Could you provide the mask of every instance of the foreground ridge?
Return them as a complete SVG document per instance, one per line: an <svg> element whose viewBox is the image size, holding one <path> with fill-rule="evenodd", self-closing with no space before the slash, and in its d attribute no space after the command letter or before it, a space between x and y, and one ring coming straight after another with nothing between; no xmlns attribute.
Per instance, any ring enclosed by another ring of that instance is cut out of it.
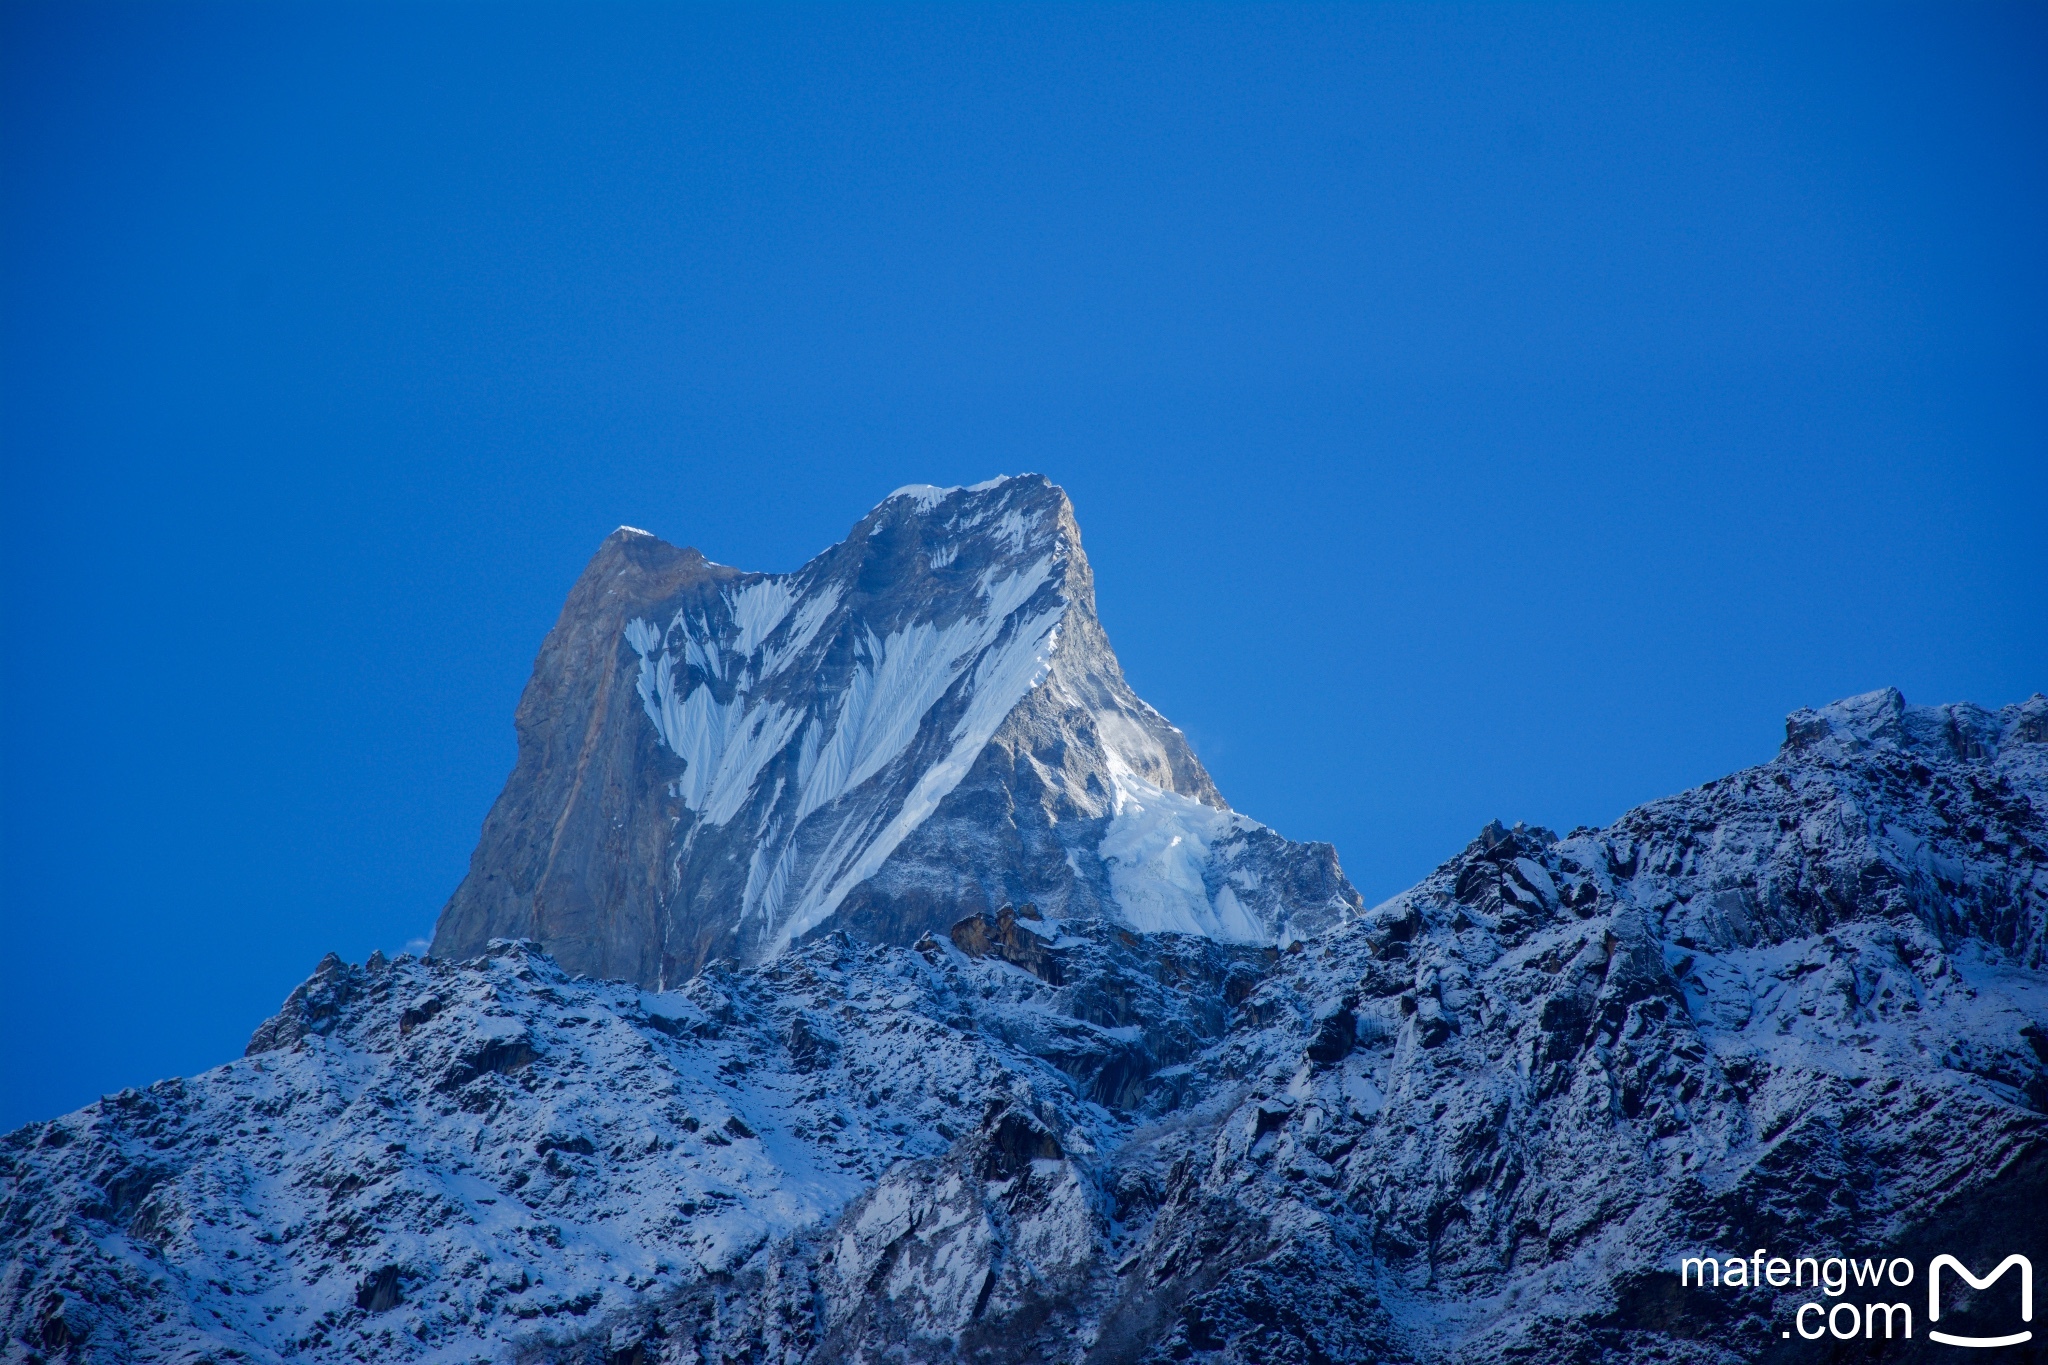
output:
<svg viewBox="0 0 2048 1365"><path fill-rule="evenodd" d="M1679 1291L1677 1258L1767 1246L1803 1254L1956 1255L1975 1265L2039 1244L2032 1218L2048 1195L2048 697L2005 708L1913 707L1883 691L1792 716L1775 760L1568 835L1494 825L1415 889L1285 948L1050 915L1028 903L974 910L906 947L825 933L761 965L714 964L671 993L573 975L529 942L502 940L468 960L325 961L230 1066L118 1096L0 1140L0 1360L689 1362L982 1361L1721 1361L1778 1359L1790 1290Z"/></svg>

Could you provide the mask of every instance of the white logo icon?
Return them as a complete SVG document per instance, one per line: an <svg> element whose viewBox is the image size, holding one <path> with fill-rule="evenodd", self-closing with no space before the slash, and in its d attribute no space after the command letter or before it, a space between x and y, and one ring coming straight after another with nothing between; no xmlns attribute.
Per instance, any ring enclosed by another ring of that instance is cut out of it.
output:
<svg viewBox="0 0 2048 1365"><path fill-rule="evenodd" d="M1989 1275L1980 1279L1952 1255L1943 1254L1936 1257L1929 1268L1929 1323L1940 1319L1940 1277L1943 1266L1951 1268L1974 1288L1980 1290L1988 1288L2009 1269L2018 1266L2021 1273L2021 1318L2030 1323L2032 1319L2033 1291L2031 1263L2024 1255L2011 1254ZM1953 1335L1929 1328L1929 1338L1945 1344L1968 1347L1996 1347L2019 1344L2031 1340L2031 1330L1998 1337L1973 1337Z"/></svg>

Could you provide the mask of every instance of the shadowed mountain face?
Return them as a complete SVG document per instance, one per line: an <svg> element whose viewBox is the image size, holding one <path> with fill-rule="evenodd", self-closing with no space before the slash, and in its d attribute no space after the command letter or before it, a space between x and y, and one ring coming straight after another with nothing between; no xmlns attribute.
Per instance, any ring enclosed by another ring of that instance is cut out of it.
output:
<svg viewBox="0 0 2048 1365"><path fill-rule="evenodd" d="M625 527L607 539L573 589L518 708L519 760L434 936L435 957L470 957L494 937L533 938L572 970L659 987L686 979L715 956L760 962L827 928L898 945L1007 904L1033 903L1054 921L1103 920L1134 930L1194 933L1229 942L1287 944L1360 906L1328 845L1292 843L1230 809L1179 732L1129 690L1095 613L1092 578L1064 492L1035 475L958 489L906 488L882 502L840 543L790 575L745 574Z"/></svg>

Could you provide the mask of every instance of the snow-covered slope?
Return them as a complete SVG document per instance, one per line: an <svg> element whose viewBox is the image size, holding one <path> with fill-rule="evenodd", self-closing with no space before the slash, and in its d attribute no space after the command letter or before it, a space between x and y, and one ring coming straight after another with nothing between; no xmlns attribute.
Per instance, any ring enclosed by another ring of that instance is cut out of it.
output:
<svg viewBox="0 0 2048 1365"><path fill-rule="evenodd" d="M4 1160L7 1274L0 1291L10 1362L37 1348L94 1360L474 1360L514 1343L569 1335L738 1268L766 1244L829 1219L900 1161L938 1154L981 1128L1041 1126L1078 1151L1105 1122L1048 1065L957 1027L975 1012L918 954L866 951L832 938L756 974L700 976L678 994L572 978L527 944L496 944L493 954L457 966L405 957L354 968L330 957L252 1042L248 1058L197 1077L113 1096L79 1115L10 1134Z"/></svg>
<svg viewBox="0 0 2048 1365"><path fill-rule="evenodd" d="M434 939L436 956L465 957L493 937L534 937L571 967L657 986L682 979L716 955L760 961L830 924L872 941L907 943L972 911L1031 901L1048 913L1247 942L1282 941L1325 925L1358 903L1327 845L1296 845L1229 809L1179 732L1130 691L1095 614L1092 581L1067 498L1041 477L1024 475L966 488L900 489L858 524L848 539L790 575L743 574L624 528L601 547L544 647L519 715L520 759Z"/></svg>
<svg viewBox="0 0 2048 1365"><path fill-rule="evenodd" d="M470 961L325 962L231 1066L119 1096L0 1140L0 1360L690 1362L1142 1361L1711 1362L1863 1358L1781 1336L1810 1289L1676 1290L1680 1255L1956 1256L1980 1268L2015 1250L2048 1265L2038 1214L2048 1195L2048 696L2003 709L1910 707L1889 691L1794 715L1776 760L1568 835L1494 825L1419 886L1286 949L1004 911L974 914L906 948L823 935L757 967L715 967L672 993L575 977L527 944L500 943ZM1924 1336L1883 1346L1883 1360L1937 1359Z"/></svg>

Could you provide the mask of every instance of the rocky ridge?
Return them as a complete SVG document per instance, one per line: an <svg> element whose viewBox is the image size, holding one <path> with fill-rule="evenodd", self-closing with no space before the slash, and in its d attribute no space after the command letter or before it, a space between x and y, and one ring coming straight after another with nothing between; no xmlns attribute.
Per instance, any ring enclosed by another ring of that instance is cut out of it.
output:
<svg viewBox="0 0 2048 1365"><path fill-rule="evenodd" d="M1494 825L1415 889L1286 948L1130 927L1026 904L976 909L906 947L826 933L761 966L715 965L669 993L574 976L528 943L500 942L471 960L324 961L234 1064L19 1130L0 1142L0 1360L46 1360L990 1361L1731 1361L1812 1359L1815 1347L1785 1337L1790 1290L1679 1291L1679 1256L1746 1253L2043 1256L2034 1215L2048 1196L2048 697L2001 709L1911 706L1887 691L1793 715L1775 760L1570 835Z"/></svg>

